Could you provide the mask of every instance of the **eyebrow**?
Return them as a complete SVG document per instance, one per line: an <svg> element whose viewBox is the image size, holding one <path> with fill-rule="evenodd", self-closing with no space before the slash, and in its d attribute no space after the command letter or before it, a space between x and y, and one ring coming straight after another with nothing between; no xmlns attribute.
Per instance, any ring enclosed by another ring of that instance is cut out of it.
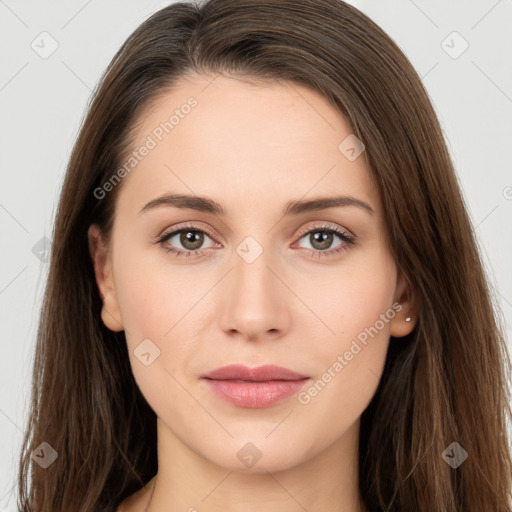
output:
<svg viewBox="0 0 512 512"><path fill-rule="evenodd" d="M159 207L172 207L184 209L189 209L221 216L225 216L226 212L222 205L210 198L183 194L166 194L148 202L138 213L144 213ZM318 211L330 208L352 206L360 208L373 215L374 211L368 203L348 195L338 195L340 196L321 197L304 201L300 200L290 201L284 206L282 216L297 215L307 212Z"/></svg>

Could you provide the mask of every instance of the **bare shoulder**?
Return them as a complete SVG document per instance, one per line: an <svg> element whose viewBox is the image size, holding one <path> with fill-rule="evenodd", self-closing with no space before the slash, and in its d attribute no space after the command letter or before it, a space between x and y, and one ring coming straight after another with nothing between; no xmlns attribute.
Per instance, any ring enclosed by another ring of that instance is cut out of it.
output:
<svg viewBox="0 0 512 512"><path fill-rule="evenodd" d="M144 511L149 500L150 494L153 488L156 481L156 475L144 486L134 493L126 498L121 503L117 508L116 512L144 512Z"/></svg>
<svg viewBox="0 0 512 512"><path fill-rule="evenodd" d="M115 512L133 512L134 510L133 505L130 505L133 495L123 500L123 501L118 507Z"/></svg>
<svg viewBox="0 0 512 512"><path fill-rule="evenodd" d="M144 487L138 491L124 499L121 503L117 508L116 512L143 512L147 502L148 498Z"/></svg>

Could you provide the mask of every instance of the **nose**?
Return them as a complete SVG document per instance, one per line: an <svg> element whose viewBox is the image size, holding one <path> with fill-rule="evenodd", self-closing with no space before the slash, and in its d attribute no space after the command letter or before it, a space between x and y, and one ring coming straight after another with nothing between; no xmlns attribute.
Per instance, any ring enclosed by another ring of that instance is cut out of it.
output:
<svg viewBox="0 0 512 512"><path fill-rule="evenodd" d="M226 277L221 300L220 324L223 331L233 337L237 336L250 341L279 338L287 331L290 324L290 315L289 304L292 294L286 285L286 278L285 273L277 258L273 257L270 251L250 241L245 245L241 244L233 254L232 262L233 268Z"/></svg>

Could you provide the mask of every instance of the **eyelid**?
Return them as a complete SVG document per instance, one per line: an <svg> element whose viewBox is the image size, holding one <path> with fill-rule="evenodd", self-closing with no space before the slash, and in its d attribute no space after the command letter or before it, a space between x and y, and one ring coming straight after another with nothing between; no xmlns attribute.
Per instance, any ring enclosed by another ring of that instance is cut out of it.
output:
<svg viewBox="0 0 512 512"><path fill-rule="evenodd" d="M310 226L302 229L295 235L299 238L302 238L306 234L310 233L311 231L325 229L332 230L343 234L349 238L355 241L356 236L348 230L337 225L325 221Z"/></svg>
<svg viewBox="0 0 512 512"><path fill-rule="evenodd" d="M187 229L199 231L203 231L211 238L215 240L216 237L210 229L201 224L195 224L199 221L194 221L190 222L184 222L173 226L164 230L160 234L155 237L156 240L161 240L167 236L167 235L174 234L179 231Z"/></svg>

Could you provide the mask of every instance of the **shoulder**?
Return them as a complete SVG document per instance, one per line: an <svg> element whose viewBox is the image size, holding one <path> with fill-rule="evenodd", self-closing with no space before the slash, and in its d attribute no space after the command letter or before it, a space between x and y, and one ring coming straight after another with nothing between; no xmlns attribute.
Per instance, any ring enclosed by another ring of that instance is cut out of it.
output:
<svg viewBox="0 0 512 512"><path fill-rule="evenodd" d="M149 500L150 494L155 482L155 475L147 484L136 492L124 499L118 507L116 512L143 512Z"/></svg>
<svg viewBox="0 0 512 512"><path fill-rule="evenodd" d="M116 512L139 512L143 511L146 504L143 498L144 496L144 489L142 489L131 495L122 501L120 505L117 507Z"/></svg>

